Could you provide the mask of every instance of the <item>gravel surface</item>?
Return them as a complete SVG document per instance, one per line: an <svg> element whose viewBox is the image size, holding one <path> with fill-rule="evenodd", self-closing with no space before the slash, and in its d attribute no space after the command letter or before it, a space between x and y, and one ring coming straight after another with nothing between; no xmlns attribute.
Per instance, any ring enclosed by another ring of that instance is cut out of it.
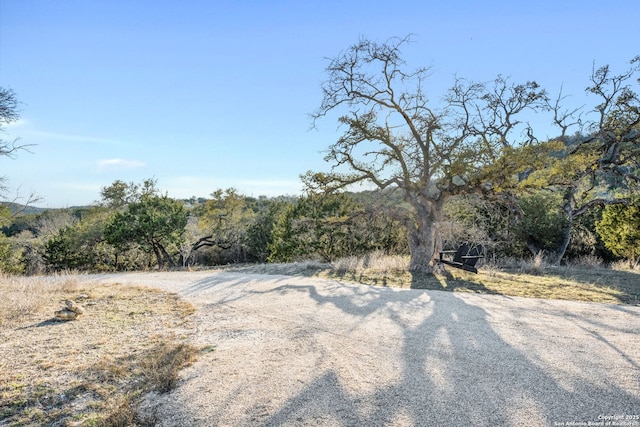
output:
<svg viewBox="0 0 640 427"><path fill-rule="evenodd" d="M196 364L184 370L180 386L169 394L148 396L144 410L158 414L161 426L527 426L614 425L640 426L640 307L418 290L405 290L365 286L311 278L210 271L118 274L81 276L82 281L147 285L177 293L198 308L185 332L193 335L194 344L205 347Z"/></svg>

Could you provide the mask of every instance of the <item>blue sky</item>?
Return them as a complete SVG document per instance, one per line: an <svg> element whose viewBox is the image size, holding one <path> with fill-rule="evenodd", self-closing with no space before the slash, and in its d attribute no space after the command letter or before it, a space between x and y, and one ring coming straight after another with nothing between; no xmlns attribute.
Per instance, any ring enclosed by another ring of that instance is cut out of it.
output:
<svg viewBox="0 0 640 427"><path fill-rule="evenodd" d="M42 196L41 207L66 207L98 201L100 189L118 179L138 183L147 178L157 178L159 188L176 198L206 197L216 189L234 187L247 196L297 194L301 187L299 176L309 170L329 170L322 153L338 136L336 118L328 117L310 132L309 114L319 107L327 60L365 36L380 41L413 33L415 42L405 50L408 67L433 66L434 73L428 89L436 100L451 85L454 75L484 82L502 73L516 81L535 80L554 93L561 87L580 104L593 64L610 64L615 70L625 70L629 60L640 53L640 2L634 0L590 1L435 1L191 0L0 0L0 86L14 89L22 103L22 120L5 128L4 140L19 136L23 144L32 144L31 153L21 153L16 159L0 158L0 175L7 177L11 191L7 197L34 191Z"/></svg>

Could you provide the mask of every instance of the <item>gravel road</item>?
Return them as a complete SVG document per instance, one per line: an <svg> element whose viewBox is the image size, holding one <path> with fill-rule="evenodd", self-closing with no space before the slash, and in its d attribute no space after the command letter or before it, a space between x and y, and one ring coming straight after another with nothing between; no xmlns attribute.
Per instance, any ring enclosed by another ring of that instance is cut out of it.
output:
<svg viewBox="0 0 640 427"><path fill-rule="evenodd" d="M185 333L193 334L194 343L206 349L195 364L184 370L180 386L169 394L147 398L146 410L160 415L160 426L526 426L615 425L640 426L640 307L417 290L404 290L348 284L311 278L212 271L116 274L80 276L82 281L147 285L177 293L198 308Z"/></svg>

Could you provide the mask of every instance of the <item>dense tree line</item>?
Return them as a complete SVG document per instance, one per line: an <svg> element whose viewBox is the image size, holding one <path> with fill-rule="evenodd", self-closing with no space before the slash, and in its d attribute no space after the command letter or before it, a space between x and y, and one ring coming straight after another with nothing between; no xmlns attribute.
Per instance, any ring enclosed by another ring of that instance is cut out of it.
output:
<svg viewBox="0 0 640 427"><path fill-rule="evenodd" d="M118 181L103 189L101 203L89 207L50 210L11 217L7 207L0 247L0 268L4 273L33 274L62 270L115 271L204 266L252 262L287 262L311 259L328 262L350 255L364 255L373 251L409 255L407 222L409 208L396 191L334 192L309 192L299 197L256 198L245 196L232 189L214 191L208 199L175 200L162 194L151 179L140 185ZM439 225L439 232L446 244L454 247L465 240L483 243L488 249L489 258L524 257L532 255L531 245L551 253L564 241L562 231L567 225L562 196L548 191L540 191L519 197L517 211L509 204L495 203L477 195L458 196L449 200L444 209L444 218ZM632 264L638 262L639 228L638 203L596 207L570 224L572 239L567 251L568 258L592 255L607 260L626 258Z"/></svg>
<svg viewBox="0 0 640 427"><path fill-rule="evenodd" d="M35 214L24 214L7 221L2 229L4 238L11 243L0 254L2 271L32 273L71 269L95 271L104 270L131 270L155 268L201 266L248 262L285 262L309 258L330 261L342 256L380 250L395 253L406 252L406 239L401 221L391 216L380 215L380 207L348 194L310 194L300 197L254 198L241 195L235 189L215 190L209 199L176 200L161 194L151 179L140 185L118 181L102 189L100 203L91 207L53 210Z"/></svg>

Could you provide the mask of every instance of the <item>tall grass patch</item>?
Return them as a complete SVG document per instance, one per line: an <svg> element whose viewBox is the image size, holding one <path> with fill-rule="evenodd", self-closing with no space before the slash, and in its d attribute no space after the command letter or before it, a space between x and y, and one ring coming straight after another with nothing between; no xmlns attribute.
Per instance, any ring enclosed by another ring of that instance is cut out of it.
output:
<svg viewBox="0 0 640 427"><path fill-rule="evenodd" d="M52 276L44 283L32 279L32 278L20 276L0 276L0 316L0 327L41 312L50 302L52 298L59 298L64 295L71 294L78 288L78 284L77 280L70 276L61 275Z"/></svg>

